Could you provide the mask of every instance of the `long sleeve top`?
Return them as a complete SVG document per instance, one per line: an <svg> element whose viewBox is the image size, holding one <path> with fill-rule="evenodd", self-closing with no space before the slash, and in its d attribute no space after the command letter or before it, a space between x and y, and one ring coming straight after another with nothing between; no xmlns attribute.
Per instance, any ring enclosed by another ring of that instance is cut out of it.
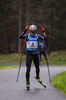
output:
<svg viewBox="0 0 66 100"><path fill-rule="evenodd" d="M32 37L31 33L26 33L26 30L24 30L19 37L21 39L25 39L26 41L26 53L33 54L37 54L38 52L38 43L41 39L42 42L44 39L44 37L38 34L36 34L33 36Z"/></svg>

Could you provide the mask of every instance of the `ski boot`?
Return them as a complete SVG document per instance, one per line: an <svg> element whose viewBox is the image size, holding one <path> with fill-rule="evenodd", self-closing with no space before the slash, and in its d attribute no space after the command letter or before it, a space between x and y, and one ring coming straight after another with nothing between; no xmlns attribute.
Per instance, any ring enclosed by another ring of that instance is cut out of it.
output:
<svg viewBox="0 0 66 100"><path fill-rule="evenodd" d="M30 86L30 82L28 81L27 80L26 85L27 90L29 90Z"/></svg>
<svg viewBox="0 0 66 100"><path fill-rule="evenodd" d="M45 83L44 85L41 79L36 77L34 74L34 78L37 79L38 83L39 82L45 89L46 87Z"/></svg>
<svg viewBox="0 0 66 100"><path fill-rule="evenodd" d="M37 79L38 82L42 82L42 80L38 77L34 75L34 78Z"/></svg>

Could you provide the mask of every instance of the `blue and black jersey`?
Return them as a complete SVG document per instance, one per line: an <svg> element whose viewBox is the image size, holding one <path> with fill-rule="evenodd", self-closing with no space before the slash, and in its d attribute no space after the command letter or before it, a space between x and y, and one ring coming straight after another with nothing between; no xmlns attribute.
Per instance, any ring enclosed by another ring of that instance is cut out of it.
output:
<svg viewBox="0 0 66 100"><path fill-rule="evenodd" d="M40 51L44 51L44 43L39 43L39 45Z"/></svg>
<svg viewBox="0 0 66 100"><path fill-rule="evenodd" d="M43 40L43 37L41 35L37 34L34 35L36 36L32 36L30 33L26 34L25 35L25 31L23 32L22 33L22 34L18 37L22 39L26 37L26 49L27 53L32 54L37 54L38 52L38 42L39 40Z"/></svg>

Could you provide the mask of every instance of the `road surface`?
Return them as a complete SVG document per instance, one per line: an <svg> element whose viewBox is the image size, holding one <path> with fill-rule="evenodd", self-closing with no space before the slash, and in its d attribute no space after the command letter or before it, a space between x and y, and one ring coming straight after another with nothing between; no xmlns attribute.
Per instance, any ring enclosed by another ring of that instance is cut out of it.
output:
<svg viewBox="0 0 66 100"><path fill-rule="evenodd" d="M46 89L41 86L34 78L35 72L35 68L32 64L30 75L30 89L28 92L26 89L26 82L25 77L26 67L23 65L21 68L20 73L19 80L17 83L16 81L18 70L18 68L6 70L0 70L0 100L66 100L66 95L65 95L57 90L58 89L55 89L49 81L48 72L47 67L45 66L40 66L40 76L43 81L46 85L47 87ZM50 66L50 70L51 78L57 74L61 72L66 71L66 66Z"/></svg>

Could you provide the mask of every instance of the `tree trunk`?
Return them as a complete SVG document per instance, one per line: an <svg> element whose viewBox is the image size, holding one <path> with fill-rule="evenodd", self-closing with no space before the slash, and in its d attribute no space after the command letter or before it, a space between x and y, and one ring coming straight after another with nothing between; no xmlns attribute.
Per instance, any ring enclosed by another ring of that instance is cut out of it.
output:
<svg viewBox="0 0 66 100"><path fill-rule="evenodd" d="M18 36L21 34L21 25L22 21L21 23L22 19L21 21L22 15L22 11L21 13L22 9L22 1L24 0L19 0L19 12L18 25ZM18 37L18 51L19 55L22 51L22 46L21 48L22 44L22 39L21 41Z"/></svg>
<svg viewBox="0 0 66 100"><path fill-rule="evenodd" d="M30 23L30 0L26 0L26 25L29 25Z"/></svg>

